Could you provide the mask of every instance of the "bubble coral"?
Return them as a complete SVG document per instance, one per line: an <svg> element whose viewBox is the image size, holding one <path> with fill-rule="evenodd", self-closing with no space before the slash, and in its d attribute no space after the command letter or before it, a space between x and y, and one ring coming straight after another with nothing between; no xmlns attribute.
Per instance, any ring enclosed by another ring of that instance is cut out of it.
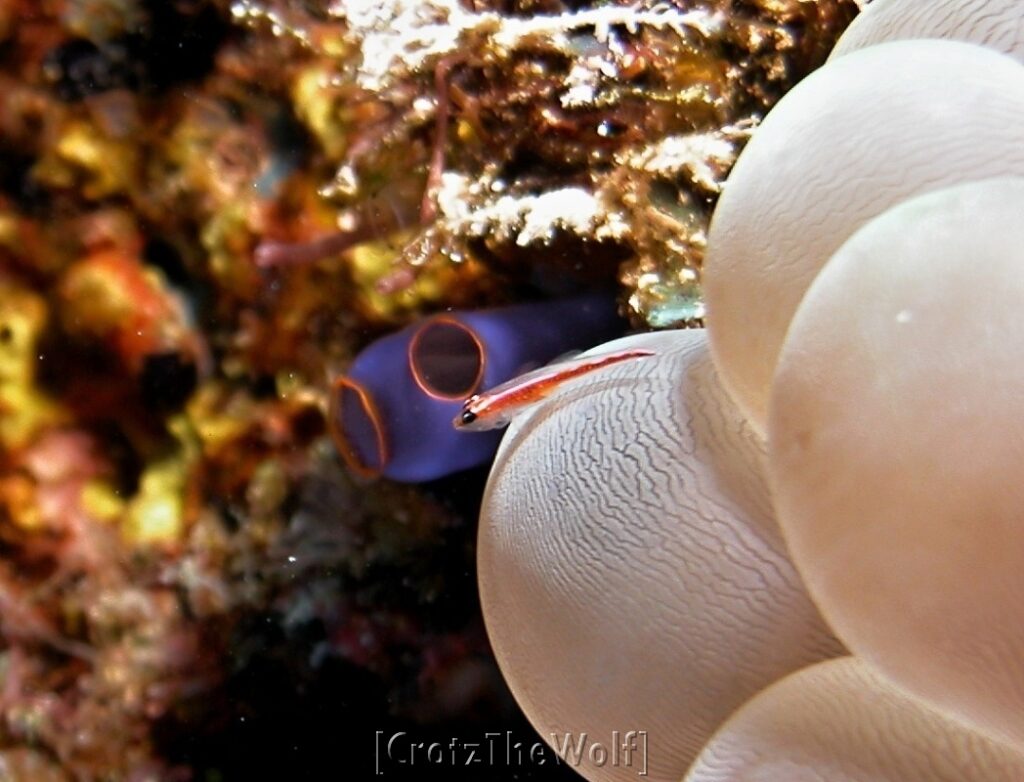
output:
<svg viewBox="0 0 1024 782"><path fill-rule="evenodd" d="M329 418L332 434L342 457L355 472L367 476L379 475L405 482L425 481L480 464L492 456L501 433L470 433L454 431L451 423L465 398L479 389L496 385L527 369L546 363L560 354L608 339L621 328L611 297L594 295L477 311L451 312L429 317L374 342L359 354L346 374L335 381Z"/></svg>
<svg viewBox="0 0 1024 782"><path fill-rule="evenodd" d="M855 656L820 663L786 677L751 700L725 723L698 758L683 782L822 782L905 782L943 782L947 780L989 780L993 782L1010 782L1024 777L1024 757L987 738L960 730L957 725L891 687L886 681ZM827 778L822 774L822 760L827 757Z"/></svg>
<svg viewBox="0 0 1024 782"><path fill-rule="evenodd" d="M837 58L792 89L769 114L738 159L712 219L704 277L712 350L725 382L758 432L764 431L769 381L789 319L814 275L860 224L911 195L964 180L1009 173L1024 174L1024 157L1017 129L1024 120L1024 81L1019 63L982 47L952 41L918 40L883 43Z"/></svg>
<svg viewBox="0 0 1024 782"><path fill-rule="evenodd" d="M605 741L614 731L647 730L650 779L677 781L721 721L758 690L800 666L842 653L800 584L774 522L762 470L763 448L724 392L711 364L704 332L698 330L633 336L600 349L651 348L659 358L619 364L581 379L537 411L514 421L497 455L483 504L478 549L481 600L494 651L516 697L543 737L567 734ZM634 779L638 768L591 764L579 770L592 780Z"/></svg>
<svg viewBox="0 0 1024 782"><path fill-rule="evenodd" d="M754 558L767 573L798 572L789 586L856 656L807 668L747 701L698 755L687 780L945 779L999 780L1020 778L1024 754L1020 557L1020 310L1024 295L1020 280L1024 171L1016 132L1024 106L1024 77L1015 36L1024 18L1001 1L942 3L949 16L913 22L915 2L878 1L867 11L876 19L903 20L888 31L850 34L887 42L837 56L778 103L741 155L712 219L707 272L711 358L743 413L693 394L693 375L678 358L690 334L666 334L662 359L623 366L565 389L513 427L498 454L485 498L479 545L481 590L489 632L511 687L546 739L550 731L649 729L652 779L677 779L722 716L714 699L679 698L695 682L719 693L752 670L727 656L749 639L762 656L777 653L741 590L745 547L730 535L737 507L748 512L763 468L770 478L772 509L762 524L779 536L779 566ZM705 431L750 437L768 430L767 457L763 465L726 450L709 460ZM693 551L720 555L690 590L666 588L696 567ZM591 763L578 769L590 780L627 778L629 769ZM692 507L716 509L703 524L669 526ZM991 45L935 40L891 41L891 37L943 35ZM714 662L733 666L728 672L700 673ZM1009 23L994 34L987 20L1006 17ZM659 386L634 373L664 373Z"/></svg>
<svg viewBox="0 0 1024 782"><path fill-rule="evenodd" d="M936 38L962 41L982 45L1024 61L1024 20L1018 0L902 0L898 2L877 0L865 8L844 32L829 57L834 58L862 48L887 41L920 38Z"/></svg>
<svg viewBox="0 0 1024 782"><path fill-rule="evenodd" d="M995 736L1024 745L1024 611L1018 598L1024 591L1024 570L1020 565L1022 484L1018 477L1024 463L1024 367L1021 363L1024 225L1016 218L1024 208L1024 179L998 179L960 185L905 201L864 226L830 259L801 302L784 343L770 396L770 468L777 513L804 579L832 625L851 647L906 689Z"/></svg>

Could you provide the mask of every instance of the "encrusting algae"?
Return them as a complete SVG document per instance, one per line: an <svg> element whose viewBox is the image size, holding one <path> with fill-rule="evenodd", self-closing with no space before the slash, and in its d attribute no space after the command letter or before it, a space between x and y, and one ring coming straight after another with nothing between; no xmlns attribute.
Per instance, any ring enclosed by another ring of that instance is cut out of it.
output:
<svg viewBox="0 0 1024 782"><path fill-rule="evenodd" d="M369 229L358 205L382 194L390 195L393 214L380 218L377 233L417 225L418 233L395 257L397 279L443 264L476 259L508 279L536 265L550 277L600 279L618 266L627 312L635 323L661 327L700 321L703 310L699 281L705 229L720 185L750 130L786 88L823 60L833 40L857 11L855 2L713 2L607 5L569 10L559 2L537 3L508 14L476 3L467 7L454 0L332 3L320 18L304 17L256 0L238 0L230 6L236 19L316 53L314 66L300 76L301 94L314 96L316 109L298 115L317 119L311 124L339 167L323 193L348 207L340 232L362 240ZM347 144L326 132L332 112L348 131ZM341 32L327 34L332 18L341 21ZM403 176L417 185L400 188Z"/></svg>
<svg viewBox="0 0 1024 782"><path fill-rule="evenodd" d="M338 740L358 742L352 728L422 725L441 732L473 718L524 731L487 648L473 582L474 523L483 476L473 472L419 486L361 482L343 468L326 432L329 385L372 340L446 308L471 310L613 287L632 324L656 328L701 322L700 268L708 216L735 156L770 104L824 57L857 8L854 0L564 4L559 0L361 0L338 2L287 0L10 0L0 3L0 778L9 780L233 780L343 764L359 778L373 766L369 744L339 760Z"/></svg>

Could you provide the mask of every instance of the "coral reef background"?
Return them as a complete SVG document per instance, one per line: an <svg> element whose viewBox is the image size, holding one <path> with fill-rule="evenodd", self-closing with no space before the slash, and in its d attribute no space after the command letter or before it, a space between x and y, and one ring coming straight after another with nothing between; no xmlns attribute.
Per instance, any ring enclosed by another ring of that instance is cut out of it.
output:
<svg viewBox="0 0 1024 782"><path fill-rule="evenodd" d="M786 88L821 62L856 9L853 0L607 5L541 0L452 3L181 0L0 0L0 778L16 780L198 780L370 778L376 733L408 730L426 742L509 730L526 743L535 739L498 675L482 626L475 582L474 537L485 471L481 468L415 486L363 481L345 470L326 432L331 380L347 370L360 349L427 313L544 300L593 288L618 292L624 327L695 325L703 315L700 273L706 223L723 178L751 129ZM503 767L488 768L488 779L573 779L565 766ZM478 769L417 767L414 778L477 779Z"/></svg>

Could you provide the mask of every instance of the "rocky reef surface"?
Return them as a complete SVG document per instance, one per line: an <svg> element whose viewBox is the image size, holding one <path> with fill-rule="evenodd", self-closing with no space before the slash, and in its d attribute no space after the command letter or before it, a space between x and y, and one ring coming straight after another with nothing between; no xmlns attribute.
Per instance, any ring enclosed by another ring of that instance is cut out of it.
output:
<svg viewBox="0 0 1024 782"><path fill-rule="evenodd" d="M425 741L498 730L535 741L497 672L480 620L474 564L475 530L485 467L414 485L366 479L347 471L327 432L332 383L367 345L431 313L543 301L598 288L618 298L621 328L699 325L704 314L700 280L706 222L729 167L768 106L824 57L857 8L853 1L748 0L629 5L543 0L306 0L0 0L0 778L15 780L200 780L370 778L377 735L406 730ZM573 778L564 766L489 768L487 778ZM478 769L426 767L415 778L479 779Z"/></svg>

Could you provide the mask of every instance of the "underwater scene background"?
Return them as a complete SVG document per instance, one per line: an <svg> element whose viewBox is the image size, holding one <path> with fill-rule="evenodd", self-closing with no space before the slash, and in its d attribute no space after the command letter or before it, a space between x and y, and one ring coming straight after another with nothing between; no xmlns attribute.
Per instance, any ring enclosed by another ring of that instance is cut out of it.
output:
<svg viewBox="0 0 1024 782"><path fill-rule="evenodd" d="M858 6L851 0L703 0L620 4L575 0L0 0L0 780L99 780L369 779L380 770L380 740L400 734L387 774L408 779L574 779L568 765L528 757L538 738L512 699L489 649L477 593L475 552L478 509L498 435L456 433L449 423L466 395L559 356L635 330L701 326L704 315L701 272L707 223L726 173L763 113L800 77L821 63ZM480 766L410 759L413 743L488 742L492 733L506 759Z"/></svg>

